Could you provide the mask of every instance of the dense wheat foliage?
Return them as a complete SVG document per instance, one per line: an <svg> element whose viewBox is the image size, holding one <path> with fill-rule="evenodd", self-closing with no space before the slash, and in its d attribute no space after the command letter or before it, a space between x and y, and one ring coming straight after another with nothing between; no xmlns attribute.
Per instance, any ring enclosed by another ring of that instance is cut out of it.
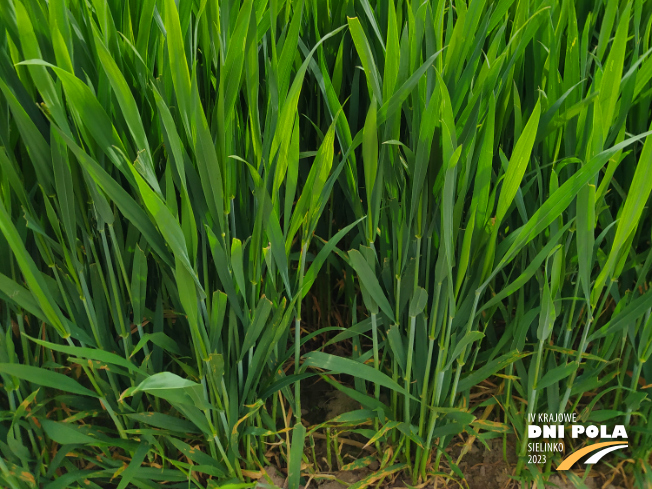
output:
<svg viewBox="0 0 652 489"><path fill-rule="evenodd" d="M0 486L14 489L247 487L270 462L287 471L289 489L328 469L315 453L315 443L327 440L328 458L338 459L338 432L370 443L360 466L376 460L380 469L358 488L400 473L416 483L463 476L446 449L461 433L464 440L503 439L505 453L517 450L514 480L543 485L562 457L558 453L539 466L527 461L527 413L576 412L582 422L627 425L629 448L612 456L639 488L652 486L652 390L651 219L648 202L652 186L652 9L649 1L416 0L3 0L0 4L0 334ZM303 419L302 399L319 380L353 398L359 408L316 426ZM579 487L589 465L566 475Z"/></svg>

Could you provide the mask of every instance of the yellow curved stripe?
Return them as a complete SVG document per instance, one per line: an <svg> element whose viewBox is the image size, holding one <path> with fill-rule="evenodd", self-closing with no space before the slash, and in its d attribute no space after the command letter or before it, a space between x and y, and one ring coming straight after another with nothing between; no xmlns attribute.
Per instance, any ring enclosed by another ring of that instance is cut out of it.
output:
<svg viewBox="0 0 652 489"><path fill-rule="evenodd" d="M617 445L627 444L627 442L619 441L615 441L613 442L605 442L593 444L574 452L565 459L562 462L557 468L558 471L563 470L569 470L572 466L577 461L584 456L592 452L608 446Z"/></svg>

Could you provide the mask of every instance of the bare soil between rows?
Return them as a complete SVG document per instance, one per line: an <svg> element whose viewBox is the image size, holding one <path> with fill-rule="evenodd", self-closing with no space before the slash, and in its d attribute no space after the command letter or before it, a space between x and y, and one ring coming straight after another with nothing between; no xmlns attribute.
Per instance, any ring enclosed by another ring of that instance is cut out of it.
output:
<svg viewBox="0 0 652 489"><path fill-rule="evenodd" d="M436 483L430 480L427 484L414 485L409 474L399 473L382 481L380 487L384 489L406 488L433 489L465 488L470 489L512 489L528 487L534 489L533 485L527 486L512 478L516 467L516 454L512 443L508 445L508 462L503 459L503 439L494 439L487 442L492 450L488 450L479 442L474 442L469 450L463 457L459 467L465 477L462 479L452 473L449 479L438 477ZM375 472L372 468L367 467L362 469L341 471L337 470L320 472L312 479L308 480L302 489L344 489L363 480ZM634 487L631 482L627 483L620 473L603 473L593 470L583 482L588 489L630 489ZM578 487L563 474L555 474L550 477L544 488L571 489ZM287 489L287 481L283 473L270 466L266 470L274 485L283 489ZM464 440L458 438L447 448L447 453L456 460L465 444ZM375 483L368 487L376 487ZM441 472L451 472L446 469ZM581 475L578 470L577 475Z"/></svg>
<svg viewBox="0 0 652 489"><path fill-rule="evenodd" d="M405 471L395 473L368 486L386 489L402 488L433 489L454 488L477 489L498 489L535 488L532 484L528 486L514 479L517 460L516 440L511 434L507 437L505 446L502 436L486 440L486 445L476 438L469 446L469 435L463 434L453 439L445 451L453 462L457 462L463 478L453 472L443 457L439 470L443 475L420 484L414 484L411 475ZM349 432L341 430L338 435L339 457L332 448L328 453L325 436L321 435L314 439L314 444L306 449L306 455L313 464L311 477L304 471L305 489L344 489L352 485L356 485L378 471L378 460L374 460L362 468L344 471L357 461L370 458L376 451L362 448L367 440L353 430ZM302 394L303 408L302 418L310 425L314 426L337 416L361 408L358 403L323 381L318 381L304 387ZM582 483L589 489L635 489L632 481L626 479L622 471L608 471L609 467L604 464L605 472L593 469ZM282 489L287 489L286 469L280 470L271 465L265 468L266 475L258 481L260 486L274 485ZM552 474L544 488L571 489L578 487L563 474ZM584 474L580 469L575 472L581 479Z"/></svg>

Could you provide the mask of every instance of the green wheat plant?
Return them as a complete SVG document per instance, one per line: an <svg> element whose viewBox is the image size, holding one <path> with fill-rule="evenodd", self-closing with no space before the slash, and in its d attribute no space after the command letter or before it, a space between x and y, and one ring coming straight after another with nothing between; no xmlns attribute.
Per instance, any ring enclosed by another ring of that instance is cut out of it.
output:
<svg viewBox="0 0 652 489"><path fill-rule="evenodd" d="M652 9L647 1L413 0L150 0L125 2L86 0L6 0L0 3L0 257L0 484L11 489L85 487L248 487L260 478L273 453L295 489L323 470L314 454L314 434L325 427L329 460L332 427L364 437L379 463L378 473L356 486L376 484L401 471L416 484L463 475L447 449L459 434L471 443L501 438L505 457L515 451L514 481L543 485L561 459L559 454L536 466L527 457L527 414L575 412L582 422L624 424L629 432L629 454L613 454L640 488L651 484L652 307L649 197L652 190ZM329 382L361 406L342 418L311 426L301 402L315 381ZM588 470L567 475L577 485Z"/></svg>

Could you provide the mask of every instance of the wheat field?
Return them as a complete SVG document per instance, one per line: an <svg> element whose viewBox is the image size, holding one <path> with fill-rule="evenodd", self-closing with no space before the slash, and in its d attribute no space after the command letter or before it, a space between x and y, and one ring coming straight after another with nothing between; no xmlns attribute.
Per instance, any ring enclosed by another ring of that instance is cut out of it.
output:
<svg viewBox="0 0 652 489"><path fill-rule="evenodd" d="M369 448L349 469L374 463L378 469L353 487L377 486L400 476L414 485L465 478L447 449L458 439L482 444L496 438L517 457L510 474L514 483L543 487L562 457L536 465L527 460L527 415L535 413L576 413L581 422L623 424L630 434L628 452L615 452L606 469L619 470L632 487L652 487L652 361L651 223L652 159L652 5L649 1L523 0L3 0L0 4L0 436L0 486L10 488L246 488L265 481L262 468L274 463L286 475L288 489L297 489L329 471L314 453L318 443L341 469L340 436ZM310 389L323 384L353 400L355 409L317 423L308 420ZM579 488L591 467L580 464L565 476Z"/></svg>

